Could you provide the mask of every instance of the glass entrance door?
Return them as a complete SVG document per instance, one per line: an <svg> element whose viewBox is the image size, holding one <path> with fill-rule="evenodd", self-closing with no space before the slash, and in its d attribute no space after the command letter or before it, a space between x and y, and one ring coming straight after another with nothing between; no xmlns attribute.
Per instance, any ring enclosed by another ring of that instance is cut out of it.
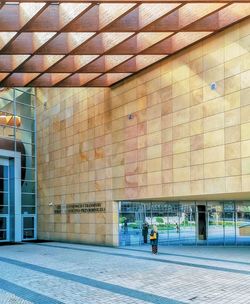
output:
<svg viewBox="0 0 250 304"><path fill-rule="evenodd" d="M23 215L23 230L22 228L23 234L23 240L34 240L35 238L35 216L31 215Z"/></svg>
<svg viewBox="0 0 250 304"><path fill-rule="evenodd" d="M9 227L9 216L10 212L9 195L9 160L7 159L0 158L0 242L4 242L9 241L10 236Z"/></svg>

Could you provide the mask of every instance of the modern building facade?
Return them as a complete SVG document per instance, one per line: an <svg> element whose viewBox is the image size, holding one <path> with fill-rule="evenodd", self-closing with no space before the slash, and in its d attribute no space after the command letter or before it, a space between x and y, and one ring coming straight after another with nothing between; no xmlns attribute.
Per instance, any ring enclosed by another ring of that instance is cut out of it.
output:
<svg viewBox="0 0 250 304"><path fill-rule="evenodd" d="M38 235L40 239L111 245L141 244L141 225L145 220L150 224L157 224L160 232L160 241L165 244L229 245L249 244L250 238L250 58L250 22L248 18L162 61L110 88L61 88L37 89L37 96L38 206Z"/></svg>
<svg viewBox="0 0 250 304"><path fill-rule="evenodd" d="M36 239L36 168L35 123L35 95L33 89L19 88L21 89L2 89L0 92L0 242L19 242L23 240L31 240Z"/></svg>
<svg viewBox="0 0 250 304"><path fill-rule="evenodd" d="M170 0L153 1L149 0L85 1L76 0L44 1L10 1L0 2L0 242L13 242L40 239L123 246L142 243L142 224L158 225L161 244L222 245L245 245L250 243L250 20L250 3L246 0L197 1L189 0L174 1Z"/></svg>

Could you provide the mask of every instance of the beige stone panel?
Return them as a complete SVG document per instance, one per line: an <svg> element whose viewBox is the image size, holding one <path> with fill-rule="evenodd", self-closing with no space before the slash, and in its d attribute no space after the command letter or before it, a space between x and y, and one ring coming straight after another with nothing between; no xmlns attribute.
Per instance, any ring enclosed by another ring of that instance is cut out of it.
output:
<svg viewBox="0 0 250 304"><path fill-rule="evenodd" d="M188 93L190 89L189 84L189 79L185 79L185 80L180 81L173 84L172 89L172 94L173 98L177 96L182 95Z"/></svg>
<svg viewBox="0 0 250 304"><path fill-rule="evenodd" d="M162 172L162 182L163 184L172 183L173 181L173 170L165 170L163 171Z"/></svg>
<svg viewBox="0 0 250 304"><path fill-rule="evenodd" d="M225 163L224 161L222 162L218 162L206 164L204 166L204 177L205 179L210 178L221 177L225 176Z"/></svg>
<svg viewBox="0 0 250 304"><path fill-rule="evenodd" d="M139 136L138 139L138 149L141 149L146 147L147 145L147 136L146 135L144 136Z"/></svg>
<svg viewBox="0 0 250 304"><path fill-rule="evenodd" d="M197 165L193 166L190 167L190 180L200 180L204 179L204 167L201 163L201 165Z"/></svg>
<svg viewBox="0 0 250 304"><path fill-rule="evenodd" d="M207 179L204 180L204 185L205 193L212 194L221 193L225 193L226 188L226 184L224 176L223 178L219 178Z"/></svg>
<svg viewBox="0 0 250 304"><path fill-rule="evenodd" d="M162 143L163 143L167 142L172 141L173 137L173 129L171 128L166 129L162 130Z"/></svg>
<svg viewBox="0 0 250 304"><path fill-rule="evenodd" d="M162 129L170 128L173 124L173 115L172 113L167 115L162 116Z"/></svg>
<svg viewBox="0 0 250 304"><path fill-rule="evenodd" d="M174 154L173 157L173 168L177 168L190 166L190 152L185 152L187 153Z"/></svg>
<svg viewBox="0 0 250 304"><path fill-rule="evenodd" d="M225 156L226 160L233 159L235 159L240 158L241 154L241 147L240 142L236 142L234 143L225 145Z"/></svg>
<svg viewBox="0 0 250 304"><path fill-rule="evenodd" d="M203 66L205 71L218 66L224 63L224 50L225 49L221 48L217 50L204 56L203 59Z"/></svg>
<svg viewBox="0 0 250 304"><path fill-rule="evenodd" d="M191 146L190 147L191 151L195 150L199 150L203 148L204 148L204 135L202 134L198 134L200 135L195 135L190 138L190 142Z"/></svg>
<svg viewBox="0 0 250 304"><path fill-rule="evenodd" d="M189 58L190 62L194 61L194 60L202 57L203 53L202 43L198 43L190 47L190 49L188 53Z"/></svg>
<svg viewBox="0 0 250 304"><path fill-rule="evenodd" d="M124 166L114 166L113 168L112 166L112 171L113 177L117 177L124 176Z"/></svg>
<svg viewBox="0 0 250 304"><path fill-rule="evenodd" d="M241 87L242 89L249 88L250 86L250 70L249 70L247 71L246 71L242 73L241 74Z"/></svg>
<svg viewBox="0 0 250 304"><path fill-rule="evenodd" d="M190 121L197 120L203 118L204 114L204 112L203 105L201 104L197 104L199 105L196 105L192 107L190 107Z"/></svg>
<svg viewBox="0 0 250 304"><path fill-rule="evenodd" d="M178 140L173 141L173 152L174 154L179 153L187 152L190 151L190 138L188 138L190 137Z"/></svg>
<svg viewBox="0 0 250 304"><path fill-rule="evenodd" d="M173 184L173 192L174 196L190 195L191 191L191 183L187 181L185 182L178 182Z"/></svg>
<svg viewBox="0 0 250 304"><path fill-rule="evenodd" d="M241 132L240 125L235 125L237 126L233 126L231 127L225 128L225 144L231 143L235 142L240 141L241 137Z"/></svg>
<svg viewBox="0 0 250 304"><path fill-rule="evenodd" d="M122 117L118 119L112 121L112 130L114 131L122 129L126 126L125 125L124 117Z"/></svg>
<svg viewBox="0 0 250 304"><path fill-rule="evenodd" d="M216 82L217 87L216 90L211 90L210 85L211 83L206 84L203 88L203 101L207 101L213 99L221 97L224 95L224 79Z"/></svg>
<svg viewBox="0 0 250 304"><path fill-rule="evenodd" d="M157 104L161 103L161 98L160 91L162 90L159 90L155 92L149 95L148 94L147 102L147 106L150 107Z"/></svg>
<svg viewBox="0 0 250 304"><path fill-rule="evenodd" d="M232 59L240 56L247 52L248 51L244 49L238 44L240 43L235 42L230 44L226 46L225 47L225 61L228 61Z"/></svg>
<svg viewBox="0 0 250 304"><path fill-rule="evenodd" d="M203 104L204 113L204 117L211 116L215 115L216 114L220 113L224 111L224 100L221 96L221 98L217 98L213 100L208 101Z"/></svg>
<svg viewBox="0 0 250 304"><path fill-rule="evenodd" d="M190 167L186 167L182 168L174 168L173 171L173 180L174 182L189 181L190 179Z"/></svg>
<svg viewBox="0 0 250 304"><path fill-rule="evenodd" d="M189 122L190 118L190 110L188 107L187 109L181 110L173 113L173 126L174 126L185 123Z"/></svg>
<svg viewBox="0 0 250 304"><path fill-rule="evenodd" d="M156 133L152 133L147 136L147 144L148 146L157 145L161 143L162 139L162 133L160 132L154 132Z"/></svg>
<svg viewBox="0 0 250 304"><path fill-rule="evenodd" d="M249 19L245 19L247 20L242 21L239 27L239 36L242 37L248 36L250 31L250 24Z"/></svg>
<svg viewBox="0 0 250 304"><path fill-rule="evenodd" d="M250 159L249 157L247 158L243 158L241 159L241 163L242 173L243 175L250 174Z"/></svg>
<svg viewBox="0 0 250 304"><path fill-rule="evenodd" d="M245 88L247 89L242 89L240 92L240 102L241 106L245 106L250 104L250 97L249 99L250 93L250 88ZM247 109L249 109L248 107Z"/></svg>
<svg viewBox="0 0 250 304"><path fill-rule="evenodd" d="M226 180L226 191L227 193L234 192L241 192L242 186L241 176L236 176L234 177L227 177Z"/></svg>
<svg viewBox="0 0 250 304"><path fill-rule="evenodd" d="M183 94L185 95L181 95L176 97L172 99L173 111L174 112L184 109L189 107L190 103L190 94Z"/></svg>
<svg viewBox="0 0 250 304"><path fill-rule="evenodd" d="M240 106L240 91L236 92L235 92L231 94L225 96L224 100L225 102L225 111L231 110L237 108L241 107Z"/></svg>
<svg viewBox="0 0 250 304"><path fill-rule="evenodd" d="M247 124L243 124L239 127L241 127L241 140L249 140L250 138L250 123L245 123Z"/></svg>
<svg viewBox="0 0 250 304"><path fill-rule="evenodd" d="M160 184L155 184L153 185L149 185L148 188L147 193L148 191L148 196L149 198L160 197L162 196L162 185Z"/></svg>
<svg viewBox="0 0 250 304"><path fill-rule="evenodd" d="M173 68L172 75L173 83L176 82L178 82L185 79L189 77L190 73L190 70L188 66L184 64L183 64L178 67L174 69Z"/></svg>
<svg viewBox="0 0 250 304"><path fill-rule="evenodd" d="M138 185L139 187L144 186L148 185L147 184L147 174L145 173L143 174L138 174Z"/></svg>
<svg viewBox="0 0 250 304"><path fill-rule="evenodd" d="M147 132L150 133L156 132L161 130L161 119L159 118L155 118L157 119L148 120L147 123Z"/></svg>
<svg viewBox="0 0 250 304"><path fill-rule="evenodd" d="M203 102L203 89L201 88L197 89L196 89L192 91L191 90L190 97L190 105L192 106L200 104Z"/></svg>
<svg viewBox="0 0 250 304"><path fill-rule="evenodd" d="M204 71L203 78L204 76L204 81L208 84L213 83L211 82L216 82L221 80L224 79L224 65L222 64L206 71Z"/></svg>
<svg viewBox="0 0 250 304"><path fill-rule="evenodd" d="M114 177L112 180L112 185L113 189L117 189L125 187L125 182L124 177Z"/></svg>
<svg viewBox="0 0 250 304"><path fill-rule="evenodd" d="M162 172L160 171L156 172L152 172L148 173L147 174L148 185L161 184L162 182Z"/></svg>
<svg viewBox="0 0 250 304"><path fill-rule="evenodd" d="M229 61L225 62L225 76L226 78L235 75L239 74L241 70L241 57L237 57ZM243 56L245 56L244 54Z"/></svg>
<svg viewBox="0 0 250 304"><path fill-rule="evenodd" d="M147 115L148 119L152 119L156 118L161 117L161 104L160 104L153 106L149 108L147 108Z"/></svg>
<svg viewBox="0 0 250 304"><path fill-rule="evenodd" d="M198 74L202 72L203 70L203 60L202 56L200 57L190 61L189 65L190 75L190 76ZM192 50L189 51L192 52Z"/></svg>
<svg viewBox="0 0 250 304"><path fill-rule="evenodd" d="M190 155L191 155L191 165L196 165L205 163L204 162L204 151L203 149L201 150L192 151Z"/></svg>
<svg viewBox="0 0 250 304"><path fill-rule="evenodd" d="M161 89L161 77L157 77L157 78L151 80L147 82L146 83L146 90L147 94L149 94L158 90Z"/></svg>
<svg viewBox="0 0 250 304"><path fill-rule="evenodd" d="M147 158L150 159L157 158L161 157L162 149L161 145L156 145L154 146L148 147L147 150Z"/></svg>
<svg viewBox="0 0 250 304"><path fill-rule="evenodd" d="M201 89L204 85L203 73L202 73L195 75L189 78L191 79L189 79L190 85L190 89L191 91L199 89Z"/></svg>
<svg viewBox="0 0 250 304"><path fill-rule="evenodd" d="M241 72L246 71L250 69L250 52L247 53L243 55L239 58L240 60L240 68Z"/></svg>
<svg viewBox="0 0 250 304"><path fill-rule="evenodd" d="M236 125L240 124L240 109L236 109L229 111L225 112L225 117L224 115L225 121L225 127L233 126Z"/></svg>
<svg viewBox="0 0 250 304"><path fill-rule="evenodd" d="M239 159L235 159L233 160L229 160L225 162L226 176L230 176L239 175L241 174L241 160Z"/></svg>
<svg viewBox="0 0 250 304"><path fill-rule="evenodd" d="M147 168L148 172L161 171L162 167L162 159L160 158L156 158L154 159L148 160L147 163Z"/></svg>
<svg viewBox="0 0 250 304"><path fill-rule="evenodd" d="M224 128L224 113L219 113L221 114L218 114L204 118L204 132L207 132L215 130Z"/></svg>
<svg viewBox="0 0 250 304"><path fill-rule="evenodd" d="M196 181L191 181L191 194L196 195L196 194L199 195L204 193L204 184L203 180L194 180Z"/></svg>
<svg viewBox="0 0 250 304"><path fill-rule="evenodd" d="M190 122L190 136L191 136L203 133L204 124L204 120L202 119L198 119L200 120L197 120Z"/></svg>
<svg viewBox="0 0 250 304"><path fill-rule="evenodd" d="M241 108L241 123L243 123L250 122L250 105L242 107Z"/></svg>
<svg viewBox="0 0 250 304"><path fill-rule="evenodd" d="M162 72L161 78L160 79L161 83L161 87L163 88L171 85L172 83L172 72L167 72L166 74L165 68Z"/></svg>
<svg viewBox="0 0 250 304"><path fill-rule="evenodd" d="M204 147L207 148L215 146L223 145L224 143L224 129L220 129L222 130L218 130L210 132L204 134Z"/></svg>
<svg viewBox="0 0 250 304"><path fill-rule="evenodd" d="M249 157L250 155L250 140L245 140L247 141L242 141L241 144L241 155L240 153L240 149L238 150L238 154L242 156L240 157Z"/></svg>
<svg viewBox="0 0 250 304"><path fill-rule="evenodd" d="M190 135L190 125L189 123L185 123L185 124L178 125L174 127L173 128L173 140L182 138L187 137Z"/></svg>
<svg viewBox="0 0 250 304"><path fill-rule="evenodd" d="M125 112L125 111L123 106L121 106L117 108L112 110L112 119L117 119L124 116Z"/></svg>
<svg viewBox="0 0 250 304"><path fill-rule="evenodd" d="M225 79L225 94L229 94L235 92L235 91L239 91L241 88L241 78L239 74L237 75L235 75L231 77Z"/></svg>
<svg viewBox="0 0 250 304"><path fill-rule="evenodd" d="M174 168L173 167L173 156L170 155L170 156L163 157L162 160L162 168L163 170L168 169Z"/></svg>
<svg viewBox="0 0 250 304"><path fill-rule="evenodd" d="M242 178L242 189L243 193L245 191L250 191L250 175L243 175Z"/></svg>
<svg viewBox="0 0 250 304"><path fill-rule="evenodd" d="M169 183L167 184L163 184L162 187L162 195L165 197L169 197L173 196L173 183Z"/></svg>
<svg viewBox="0 0 250 304"><path fill-rule="evenodd" d="M218 146L210 148L208 148L204 149L204 163L209 163L219 161L223 161L225 158L225 148L223 144L222 146Z"/></svg>
<svg viewBox="0 0 250 304"><path fill-rule="evenodd" d="M172 113L173 109L173 104L172 100L167 100L169 101L164 101L162 104L162 116L164 116L168 114Z"/></svg>

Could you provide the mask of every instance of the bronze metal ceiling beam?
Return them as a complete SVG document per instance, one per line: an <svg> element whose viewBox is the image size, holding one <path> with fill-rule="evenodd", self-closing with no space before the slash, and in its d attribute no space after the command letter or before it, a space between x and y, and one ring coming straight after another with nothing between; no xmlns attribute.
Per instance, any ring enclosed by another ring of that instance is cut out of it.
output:
<svg viewBox="0 0 250 304"><path fill-rule="evenodd" d="M113 1L61 1L53 3L49 1L25 1L0 2L0 86L25 86L50 87L57 86L64 87L77 86L109 86L199 41L217 32L250 16L250 1L199 1L157 1L121 1L117 0Z"/></svg>
<svg viewBox="0 0 250 304"><path fill-rule="evenodd" d="M23 2L30 3L35 3L44 2L52 4L61 3L92 3L96 4L103 3L131 3L131 2L140 4L145 3L173 3L180 2L177 0L133 0L135 1L127 0L77 0L56 0L58 1L50 0L8 0L9 3L13 2L14 3L25 3ZM237 3L249 3L249 0L220 0L215 2L219 2L224 3L226 2ZM182 0L182 2L187 3L203 3L201 2L209 3L212 1L210 0ZM1 3L5 3L2 0Z"/></svg>

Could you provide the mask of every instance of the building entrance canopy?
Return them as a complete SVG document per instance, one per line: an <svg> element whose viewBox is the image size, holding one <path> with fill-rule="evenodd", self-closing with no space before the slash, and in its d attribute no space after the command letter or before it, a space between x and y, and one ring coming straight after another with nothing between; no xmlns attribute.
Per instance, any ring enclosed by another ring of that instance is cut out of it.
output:
<svg viewBox="0 0 250 304"><path fill-rule="evenodd" d="M103 87L110 86L172 54L220 30L250 16L250 6L249 1L186 1L168 1L160 0L156 1L142 0L138 1L118 0L73 1L0 1L0 86L5 87L27 86L36 87Z"/></svg>

